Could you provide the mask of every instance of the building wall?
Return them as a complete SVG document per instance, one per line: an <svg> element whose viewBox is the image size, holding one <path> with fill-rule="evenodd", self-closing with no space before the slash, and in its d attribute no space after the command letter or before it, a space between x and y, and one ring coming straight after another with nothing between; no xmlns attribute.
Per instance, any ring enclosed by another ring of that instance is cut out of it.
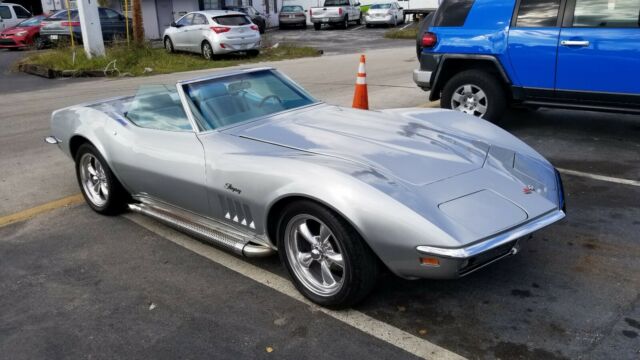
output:
<svg viewBox="0 0 640 360"><path fill-rule="evenodd" d="M149 39L159 39L161 36L160 30L158 24L158 20L156 10L156 5L154 0L149 0L145 1L142 1L141 5L143 17L143 25L145 33L145 37Z"/></svg>
<svg viewBox="0 0 640 360"><path fill-rule="evenodd" d="M177 19L182 16L189 12L195 11L199 11L199 4L197 0L173 0L174 19Z"/></svg>

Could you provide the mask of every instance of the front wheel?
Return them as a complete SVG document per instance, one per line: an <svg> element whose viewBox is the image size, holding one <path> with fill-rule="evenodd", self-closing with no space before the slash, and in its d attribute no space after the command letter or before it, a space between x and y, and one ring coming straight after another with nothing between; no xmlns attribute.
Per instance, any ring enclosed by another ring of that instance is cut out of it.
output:
<svg viewBox="0 0 640 360"><path fill-rule="evenodd" d="M506 107L507 100L505 92L500 83L493 75L484 71L476 70L469 70L460 73L452 77L445 85L442 91L441 102L441 107L459 111L482 118L489 121L496 122L500 119Z"/></svg>
<svg viewBox="0 0 640 360"><path fill-rule="evenodd" d="M357 25L361 25L362 23L362 15L359 15L361 16L357 19L356 23Z"/></svg>
<svg viewBox="0 0 640 360"><path fill-rule="evenodd" d="M297 289L306 297L319 305L335 308L343 308L353 305L368 295L375 285L379 270L378 260L359 234L354 230L352 226L334 212L319 204L309 201L299 201L286 208L278 224L278 247L281 260L287 269Z"/></svg>
<svg viewBox="0 0 640 360"><path fill-rule="evenodd" d="M164 47L167 53L173 53L175 50L171 39L167 36L164 40Z"/></svg>
<svg viewBox="0 0 640 360"><path fill-rule="evenodd" d="M345 17L342 24L341 25L342 28L346 30L347 28L348 30L349 23L348 16L345 16Z"/></svg>
<svg viewBox="0 0 640 360"><path fill-rule="evenodd" d="M126 191L119 182L112 172L105 160L95 147L89 144L85 144L80 146L75 157L77 179L84 197L88 205L95 211L102 214L111 215L117 214L121 212L125 209L128 196Z"/></svg>

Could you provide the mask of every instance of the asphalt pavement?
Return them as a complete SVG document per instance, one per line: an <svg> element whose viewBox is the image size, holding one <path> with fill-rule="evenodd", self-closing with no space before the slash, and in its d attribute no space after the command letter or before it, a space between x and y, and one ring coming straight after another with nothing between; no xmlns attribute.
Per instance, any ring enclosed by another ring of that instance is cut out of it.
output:
<svg viewBox="0 0 640 360"><path fill-rule="evenodd" d="M0 229L0 354L12 354L10 358L120 358L124 357L183 358L411 358L401 342L387 341L325 314L249 276L242 275L193 252L124 217L101 217L82 204L61 208ZM640 120L637 116L560 110L510 110L502 126L542 153L558 168L577 171L582 175L564 175L568 212L567 219L536 233L524 242L521 253L457 281L406 281L385 272L371 296L354 310L458 355L482 359L636 359L640 358L640 243L640 187L596 179L591 175L630 180L640 180ZM63 106L116 95L132 94L140 84L163 83L201 75L210 71L116 80L105 79L59 85L55 91L41 90L1 95L0 144L0 217L78 193L72 163L54 147L44 145L50 111ZM374 108L428 106L426 94L413 85L410 71L417 66L413 46L366 50L370 105ZM350 106L359 56L346 50L345 54L264 64L279 68L323 101ZM287 277L275 258L248 261L264 274Z"/></svg>

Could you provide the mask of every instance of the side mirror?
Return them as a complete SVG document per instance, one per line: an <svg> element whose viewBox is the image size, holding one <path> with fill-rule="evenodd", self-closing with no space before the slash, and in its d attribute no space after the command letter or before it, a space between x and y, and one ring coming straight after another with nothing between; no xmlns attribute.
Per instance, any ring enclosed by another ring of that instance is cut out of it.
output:
<svg viewBox="0 0 640 360"><path fill-rule="evenodd" d="M170 27L178 27L178 26L175 21L174 21L170 23Z"/></svg>
<svg viewBox="0 0 640 360"><path fill-rule="evenodd" d="M402 7L397 8L400 10L401 10L405 9Z"/></svg>
<svg viewBox="0 0 640 360"><path fill-rule="evenodd" d="M357 7L360 6L362 5L358 2L353 5Z"/></svg>

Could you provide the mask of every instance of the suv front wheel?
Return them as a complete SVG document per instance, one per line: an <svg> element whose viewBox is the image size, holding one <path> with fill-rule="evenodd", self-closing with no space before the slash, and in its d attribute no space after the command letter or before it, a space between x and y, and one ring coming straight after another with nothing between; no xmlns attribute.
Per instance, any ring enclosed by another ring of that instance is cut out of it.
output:
<svg viewBox="0 0 640 360"><path fill-rule="evenodd" d="M446 83L442 91L441 102L441 107L456 110L494 122L498 121L504 112L507 102L506 95L499 81L492 75L486 72L478 70L468 70L455 75Z"/></svg>

